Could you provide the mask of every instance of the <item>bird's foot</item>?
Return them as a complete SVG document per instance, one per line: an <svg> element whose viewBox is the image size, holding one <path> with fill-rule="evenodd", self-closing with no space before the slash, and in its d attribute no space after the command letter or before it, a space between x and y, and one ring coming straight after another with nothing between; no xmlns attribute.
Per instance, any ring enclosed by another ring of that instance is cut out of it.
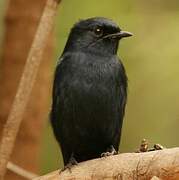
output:
<svg viewBox="0 0 179 180"><path fill-rule="evenodd" d="M78 165L78 163L73 156L72 156L69 161L68 164L65 165L64 168L61 169L59 173L59 174L67 169L68 169L71 174L72 170L71 170L74 165Z"/></svg>
<svg viewBox="0 0 179 180"><path fill-rule="evenodd" d="M147 152L152 151L165 149L164 148L162 145L158 144L153 144L155 145L151 148L149 148L149 142L145 139L143 139L141 143L140 148L136 151L134 152L138 153L143 152Z"/></svg>
<svg viewBox="0 0 179 180"><path fill-rule="evenodd" d="M114 148L111 144L110 148L107 149L107 152L102 153L101 156L101 157L105 157L115 155L119 153L114 149Z"/></svg>

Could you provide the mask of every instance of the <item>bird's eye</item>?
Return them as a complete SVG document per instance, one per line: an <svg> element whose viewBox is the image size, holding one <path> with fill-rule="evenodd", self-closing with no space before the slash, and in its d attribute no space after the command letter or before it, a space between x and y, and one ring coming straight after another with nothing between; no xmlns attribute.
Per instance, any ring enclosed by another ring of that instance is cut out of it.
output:
<svg viewBox="0 0 179 180"><path fill-rule="evenodd" d="M101 27L98 27L94 29L94 32L96 36L102 36L103 35L103 31Z"/></svg>

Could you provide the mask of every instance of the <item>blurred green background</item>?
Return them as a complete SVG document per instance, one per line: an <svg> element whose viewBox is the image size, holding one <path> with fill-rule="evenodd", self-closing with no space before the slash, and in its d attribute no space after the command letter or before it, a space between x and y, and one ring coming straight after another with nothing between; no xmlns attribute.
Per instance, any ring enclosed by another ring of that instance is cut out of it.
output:
<svg viewBox="0 0 179 180"><path fill-rule="evenodd" d="M179 146L179 135L178 131L179 127L179 0L135 0L137 1L127 0L124 1L120 0L62 0L58 11L58 15L56 19L55 37L56 41L54 61L59 57L64 47L70 29L75 22L81 19L97 16L102 16L110 18L119 24L122 29L132 32L135 35L131 38L121 41L119 50L119 54L126 68L129 81L129 93L123 129L122 138L120 149L121 152L131 152L136 150L143 138L148 139L151 144L160 143L167 147ZM59 149L51 131L51 128L48 122L43 138L41 162L42 166L42 173L46 173L62 166L59 154ZM2 0L0 2L0 19L2 16ZM2 35L2 27L0 32Z"/></svg>

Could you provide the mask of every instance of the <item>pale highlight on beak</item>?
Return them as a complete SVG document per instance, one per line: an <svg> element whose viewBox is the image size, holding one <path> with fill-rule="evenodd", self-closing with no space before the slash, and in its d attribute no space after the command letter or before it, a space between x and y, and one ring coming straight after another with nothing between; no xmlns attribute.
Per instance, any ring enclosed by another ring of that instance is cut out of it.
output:
<svg viewBox="0 0 179 180"><path fill-rule="evenodd" d="M120 31L118 34L118 36L122 38L123 37L129 37L134 35L130 32L126 31Z"/></svg>
<svg viewBox="0 0 179 180"><path fill-rule="evenodd" d="M110 37L116 39L114 38L118 39L122 39L121 38L133 36L134 35L130 32L124 31L120 31L120 32L113 34L112 34L108 36L112 36Z"/></svg>

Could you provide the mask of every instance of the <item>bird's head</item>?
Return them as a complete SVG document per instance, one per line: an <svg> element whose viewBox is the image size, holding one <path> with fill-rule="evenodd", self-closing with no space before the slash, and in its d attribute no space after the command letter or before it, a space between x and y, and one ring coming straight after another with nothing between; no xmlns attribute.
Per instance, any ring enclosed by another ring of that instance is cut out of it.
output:
<svg viewBox="0 0 179 180"><path fill-rule="evenodd" d="M65 47L64 52L69 51L83 51L95 53L99 54L116 54L117 52L119 40L125 37L133 36L132 35L132 33L126 31L122 31L118 26L117 24L110 20L102 17L93 17L95 18L91 18L84 20L82 20L75 24L71 30L67 43Z"/></svg>

